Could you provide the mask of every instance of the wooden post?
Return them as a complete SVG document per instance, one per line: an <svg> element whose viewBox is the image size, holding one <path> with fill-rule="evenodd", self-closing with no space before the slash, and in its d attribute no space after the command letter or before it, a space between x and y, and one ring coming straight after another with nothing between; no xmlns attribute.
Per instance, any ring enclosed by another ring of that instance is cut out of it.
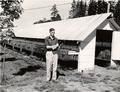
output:
<svg viewBox="0 0 120 92"><path fill-rule="evenodd" d="M4 45L4 55L2 63L2 68L1 66L2 70L1 68L2 73L1 78L1 85L6 85L7 81L6 82L5 69L5 64L6 54L5 56L6 52L6 49L5 51L6 47L6 42Z"/></svg>
<svg viewBox="0 0 120 92"><path fill-rule="evenodd" d="M79 44L79 48L78 61L78 71L81 72L83 70L79 69L82 67L80 66L81 62L80 64L81 58L80 59L81 52L81 48Z"/></svg>
<svg viewBox="0 0 120 92"><path fill-rule="evenodd" d="M20 52L22 52L22 45L20 45Z"/></svg>
<svg viewBox="0 0 120 92"><path fill-rule="evenodd" d="M33 45L31 43L31 55L33 55Z"/></svg>

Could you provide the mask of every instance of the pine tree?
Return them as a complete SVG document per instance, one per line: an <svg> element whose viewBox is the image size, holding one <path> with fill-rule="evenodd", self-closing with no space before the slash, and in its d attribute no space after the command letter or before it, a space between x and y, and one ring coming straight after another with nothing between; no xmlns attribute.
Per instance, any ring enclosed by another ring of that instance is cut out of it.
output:
<svg viewBox="0 0 120 92"><path fill-rule="evenodd" d="M58 11L56 5L55 3L51 9L52 13L51 11L51 19L52 21L56 21L61 20L61 17L59 13L58 15Z"/></svg>
<svg viewBox="0 0 120 92"><path fill-rule="evenodd" d="M77 17L81 17L85 16L86 10L86 6L87 6L85 1L85 3L81 0L79 6L80 10L79 8L80 11L78 13L79 16Z"/></svg>
<svg viewBox="0 0 120 92"><path fill-rule="evenodd" d="M94 0L90 0L89 6L88 9L88 15L95 15L97 10L97 2Z"/></svg>
<svg viewBox="0 0 120 92"><path fill-rule="evenodd" d="M73 1L71 5L71 10L69 12L69 18L74 18L76 15L76 11L77 13L76 8L76 1L74 0Z"/></svg>
<svg viewBox="0 0 120 92"><path fill-rule="evenodd" d="M83 5L82 12L82 16L85 16L86 15L87 7L88 7L86 2L84 2Z"/></svg>
<svg viewBox="0 0 120 92"><path fill-rule="evenodd" d="M98 0L97 9L97 14L106 13L107 11L107 6L108 6L107 2L106 2L103 0L104 1Z"/></svg>
<svg viewBox="0 0 120 92"><path fill-rule="evenodd" d="M119 25L120 27L120 0L119 0L116 5L115 7L115 11L114 14L115 20Z"/></svg>
<svg viewBox="0 0 120 92"><path fill-rule="evenodd" d="M74 18L80 17L80 15L79 15L81 11L80 5L80 1L78 0L76 4L76 9L75 7L76 15L75 13Z"/></svg>
<svg viewBox="0 0 120 92"><path fill-rule="evenodd" d="M72 6L71 9L70 13L71 12L70 18L74 18L81 17L86 15L86 9L87 5L86 2L81 1L83 0L80 1L78 0L76 4L75 0L73 0Z"/></svg>
<svg viewBox="0 0 120 92"><path fill-rule="evenodd" d="M109 2L110 4L110 12L114 13L115 9L115 1L111 1Z"/></svg>

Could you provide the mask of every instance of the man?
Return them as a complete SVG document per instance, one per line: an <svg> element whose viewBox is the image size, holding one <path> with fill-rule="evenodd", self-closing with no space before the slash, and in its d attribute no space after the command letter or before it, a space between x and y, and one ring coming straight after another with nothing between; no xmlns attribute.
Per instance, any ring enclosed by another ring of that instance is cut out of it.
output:
<svg viewBox="0 0 120 92"><path fill-rule="evenodd" d="M50 81L52 78L52 80L56 80L57 78L57 71L58 57L58 46L59 48L58 40L55 36L55 29L54 28L50 28L49 31L50 35L49 36L45 38L45 43L47 51L46 54L46 59L47 73L47 81ZM51 73L52 70L52 75Z"/></svg>

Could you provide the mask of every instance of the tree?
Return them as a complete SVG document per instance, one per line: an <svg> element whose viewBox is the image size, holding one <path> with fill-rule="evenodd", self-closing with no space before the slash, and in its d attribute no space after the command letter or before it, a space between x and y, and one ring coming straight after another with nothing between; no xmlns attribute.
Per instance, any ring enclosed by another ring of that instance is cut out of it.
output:
<svg viewBox="0 0 120 92"><path fill-rule="evenodd" d="M13 24L14 20L19 18L22 13L23 9L21 6L22 0L2 0L0 1L1 3L1 7L3 10L0 14L1 15L8 16L8 18L3 21L3 27L5 23L9 25L6 27L13 26Z"/></svg>
<svg viewBox="0 0 120 92"><path fill-rule="evenodd" d="M79 8L78 16L79 15L78 17L82 17L86 15L86 9L87 5L86 2L84 2L81 0L79 6L80 10Z"/></svg>
<svg viewBox="0 0 120 92"><path fill-rule="evenodd" d="M51 19L52 21L56 21L61 20L61 17L59 13L58 15L58 11L56 7L56 5L55 3L51 9L52 13L51 11Z"/></svg>
<svg viewBox="0 0 120 92"><path fill-rule="evenodd" d="M107 2L103 1L105 0L101 1L103 0L98 0L97 9L97 14L106 13L107 11L107 6L108 6Z"/></svg>
<svg viewBox="0 0 120 92"><path fill-rule="evenodd" d="M74 0L73 1L71 5L71 10L69 12L69 18L74 18L75 16L77 11L76 10L76 1Z"/></svg>
<svg viewBox="0 0 120 92"><path fill-rule="evenodd" d="M19 18L21 14L23 9L22 10L21 3L23 1L19 0L21 1L17 0L2 0L0 1L1 3L1 8L4 10L0 13L0 17L1 15L6 16L6 18L2 20L2 24L1 22L2 28L7 28L9 29L0 32L0 36L2 44L4 48L4 53L6 53L5 50L6 46L7 45L5 44L10 42L12 38L10 37L14 36L14 33L12 32L12 28L8 28L12 26L13 26L14 19L18 19ZM6 60L4 56L2 63L2 67L1 71L2 69L1 80L1 84L4 85L6 84L6 80L5 69L5 60Z"/></svg>
<svg viewBox="0 0 120 92"><path fill-rule="evenodd" d="M74 18L81 17L86 15L86 9L87 5L86 2L81 1L83 0L80 1L78 0L76 4L75 0L73 0L72 5L69 16L69 18Z"/></svg>
<svg viewBox="0 0 120 92"><path fill-rule="evenodd" d="M114 14L115 20L119 25L120 27L120 0L119 0L116 5L115 8Z"/></svg>
<svg viewBox="0 0 120 92"><path fill-rule="evenodd" d="M115 1L111 1L109 2L110 4L110 12L114 13L115 9Z"/></svg>
<svg viewBox="0 0 120 92"><path fill-rule="evenodd" d="M90 0L90 3L88 9L88 15L95 15L97 10L97 2L94 0Z"/></svg>

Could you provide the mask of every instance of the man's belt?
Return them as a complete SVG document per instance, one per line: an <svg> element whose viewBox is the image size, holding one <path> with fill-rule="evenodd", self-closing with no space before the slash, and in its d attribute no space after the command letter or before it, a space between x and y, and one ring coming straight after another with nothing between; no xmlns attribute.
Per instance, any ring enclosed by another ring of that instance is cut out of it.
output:
<svg viewBox="0 0 120 92"><path fill-rule="evenodd" d="M47 51L54 51L51 49L47 49Z"/></svg>
<svg viewBox="0 0 120 92"><path fill-rule="evenodd" d="M54 49L47 49L47 51L57 51L58 50L58 46L57 48L53 50Z"/></svg>

